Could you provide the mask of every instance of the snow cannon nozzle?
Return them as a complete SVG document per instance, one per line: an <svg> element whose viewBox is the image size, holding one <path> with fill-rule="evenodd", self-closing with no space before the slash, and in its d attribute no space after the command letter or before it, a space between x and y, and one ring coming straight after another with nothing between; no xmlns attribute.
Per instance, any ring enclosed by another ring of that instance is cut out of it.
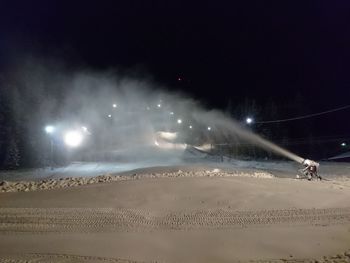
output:
<svg viewBox="0 0 350 263"><path fill-rule="evenodd" d="M308 159L304 159L302 163L303 165L308 166L316 166L317 168L319 167L319 163L318 163L315 161Z"/></svg>

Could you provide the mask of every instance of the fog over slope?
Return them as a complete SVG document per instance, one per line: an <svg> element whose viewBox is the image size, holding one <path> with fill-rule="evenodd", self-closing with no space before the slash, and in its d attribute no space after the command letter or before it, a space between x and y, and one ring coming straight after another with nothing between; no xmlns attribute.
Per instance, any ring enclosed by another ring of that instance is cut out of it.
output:
<svg viewBox="0 0 350 263"><path fill-rule="evenodd" d="M207 145L220 144L230 142L247 141L264 149L284 156L297 162L301 162L301 158L250 132L233 119L218 111L205 109L198 102L184 94L169 92L163 87L145 78L130 77L113 70L99 72L85 69L71 70L59 63L43 63L36 60L28 60L15 68L10 77L4 81L7 88L7 95L10 99L15 121L21 133L26 133L27 153L33 156L47 152L48 140L52 140L56 150L55 155L59 154L84 160L119 160L130 161L161 158L165 163L167 158L181 155L188 145L195 146L203 150L208 149ZM82 144L77 147L69 148L64 144L65 137L69 131L73 131L82 136ZM52 134L45 134L44 129L45 125L51 125L55 128Z"/></svg>

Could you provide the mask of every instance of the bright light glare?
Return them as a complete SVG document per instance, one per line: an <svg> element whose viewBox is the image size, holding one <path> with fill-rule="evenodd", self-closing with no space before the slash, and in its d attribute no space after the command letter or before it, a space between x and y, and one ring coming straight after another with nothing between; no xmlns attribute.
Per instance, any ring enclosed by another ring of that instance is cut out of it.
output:
<svg viewBox="0 0 350 263"><path fill-rule="evenodd" d="M195 146L194 148L198 149L202 151L207 151L211 149L212 148L211 144L204 144L200 146Z"/></svg>
<svg viewBox="0 0 350 263"><path fill-rule="evenodd" d="M344 147L347 145L344 141L342 144L341 142L341 146Z"/></svg>
<svg viewBox="0 0 350 263"><path fill-rule="evenodd" d="M182 150L186 149L187 145L188 144L180 143L172 143L164 141L158 142L156 139L154 143L157 147L164 149L171 149Z"/></svg>
<svg viewBox="0 0 350 263"><path fill-rule="evenodd" d="M84 132L87 132L88 131L87 127L83 126L81 127Z"/></svg>
<svg viewBox="0 0 350 263"><path fill-rule="evenodd" d="M158 104L157 107L160 108L161 108L161 104Z"/></svg>
<svg viewBox="0 0 350 263"><path fill-rule="evenodd" d="M117 104L114 104L112 105L114 109L115 108L117 107Z"/></svg>
<svg viewBox="0 0 350 263"><path fill-rule="evenodd" d="M55 129L54 126L49 125L45 127L45 132L49 134L53 133Z"/></svg>
<svg viewBox="0 0 350 263"><path fill-rule="evenodd" d="M174 112L170 112L170 115L174 115Z"/></svg>
<svg viewBox="0 0 350 263"><path fill-rule="evenodd" d="M69 131L65 134L64 139L64 141L66 145L71 147L75 147L79 146L82 142L83 138L82 134L78 131Z"/></svg>
<svg viewBox="0 0 350 263"><path fill-rule="evenodd" d="M180 120L179 118L177 121L178 124L181 124L182 122L181 118Z"/></svg>
<svg viewBox="0 0 350 263"><path fill-rule="evenodd" d="M177 133L175 132L167 132L159 131L155 133L157 134L156 135L158 139L164 140L164 139L169 141L169 140L171 141L177 138Z"/></svg>
<svg viewBox="0 0 350 263"><path fill-rule="evenodd" d="M247 124L251 124L253 121L253 119L249 117L247 119L246 117L246 122Z"/></svg>
<svg viewBox="0 0 350 263"><path fill-rule="evenodd" d="M113 116L110 114L107 116L110 118Z"/></svg>
<svg viewBox="0 0 350 263"><path fill-rule="evenodd" d="M211 127L209 125L207 129L210 131L211 129Z"/></svg>
<svg viewBox="0 0 350 263"><path fill-rule="evenodd" d="M191 124L189 127L191 130L193 128Z"/></svg>

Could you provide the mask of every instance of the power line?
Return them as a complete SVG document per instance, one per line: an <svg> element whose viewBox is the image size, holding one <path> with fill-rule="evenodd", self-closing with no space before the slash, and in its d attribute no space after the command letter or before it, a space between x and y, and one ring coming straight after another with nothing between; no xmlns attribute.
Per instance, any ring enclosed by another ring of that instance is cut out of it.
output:
<svg viewBox="0 0 350 263"><path fill-rule="evenodd" d="M273 141L279 145L296 145L311 144L309 143L315 144L315 143L319 144L336 142L349 141L350 137L344 137L325 138L321 137L310 138L304 137L306 138L290 139L286 140L288 141L281 140L283 139L273 140ZM219 146L230 146L247 145L251 145L255 144L251 142L239 141L238 142L230 143L216 143L212 145Z"/></svg>
<svg viewBox="0 0 350 263"><path fill-rule="evenodd" d="M309 118L326 114L342 110L349 108L350 108L350 105L346 105L346 106L341 107L325 111L317 113L306 115L290 118L284 119L274 120L266 121L262 121L256 122L254 123L262 124L271 123L284 122L297 120Z"/></svg>

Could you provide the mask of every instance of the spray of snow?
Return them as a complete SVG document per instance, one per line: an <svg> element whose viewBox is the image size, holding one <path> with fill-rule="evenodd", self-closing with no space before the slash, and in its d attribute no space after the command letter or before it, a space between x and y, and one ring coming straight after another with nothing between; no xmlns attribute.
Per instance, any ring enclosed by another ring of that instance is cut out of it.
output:
<svg viewBox="0 0 350 263"><path fill-rule="evenodd" d="M232 119L217 111L209 111L200 106L198 102L184 95L167 92L165 88L155 84L147 79L123 76L112 71L107 72L81 71L68 71L61 67L36 63L30 61L21 65L8 81L11 88L14 110L19 119L26 120L28 137L33 139L36 148L45 143L45 133L40 133L45 126L49 124L56 130L49 136L54 136L56 145L60 145L60 139L67 131L80 129L84 135L81 147L75 147L73 157L90 161L107 160L111 158L122 161L133 162L148 159L155 159L164 163L169 156L173 162L173 158L181 156L187 145L196 145L200 149L207 149L214 139L217 142L231 140L244 140L297 162L301 163L304 159L251 132Z"/></svg>
<svg viewBox="0 0 350 263"><path fill-rule="evenodd" d="M285 157L299 163L303 162L304 158L301 157L273 143L250 131L246 129L234 120L225 116L225 115L218 111L212 111L208 112L198 112L194 113L194 117L200 122L210 123L214 128L222 133L230 134L234 134L243 140L247 141L256 145L268 151L271 151L277 154Z"/></svg>

